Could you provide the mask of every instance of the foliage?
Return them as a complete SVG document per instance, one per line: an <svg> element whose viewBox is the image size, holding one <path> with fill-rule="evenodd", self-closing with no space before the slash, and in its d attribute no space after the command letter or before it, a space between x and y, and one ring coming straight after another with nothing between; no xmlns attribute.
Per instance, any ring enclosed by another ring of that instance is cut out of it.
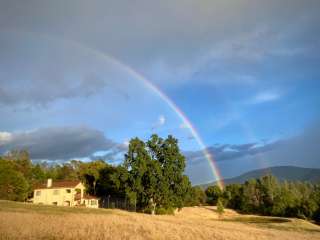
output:
<svg viewBox="0 0 320 240"><path fill-rule="evenodd" d="M220 197L217 201L217 211L220 217L224 212L224 206L221 198Z"/></svg>
<svg viewBox="0 0 320 240"><path fill-rule="evenodd" d="M100 176L100 172L105 168L107 167L107 164L102 160L95 160L95 161L83 163L83 162L79 164L79 178L84 182L86 186L87 192L91 194L96 195L96 185L98 180Z"/></svg>
<svg viewBox="0 0 320 240"><path fill-rule="evenodd" d="M205 192L201 187L197 186L193 187L192 187L188 193L185 199L185 205L188 206L196 206L203 205L206 203L207 197Z"/></svg>
<svg viewBox="0 0 320 240"><path fill-rule="evenodd" d="M27 196L32 197L34 186L40 183L45 182L48 177L54 180L81 180L86 186L87 193L106 199L110 197L123 198L138 209L142 211L161 214L165 213L170 214L177 208L181 208L187 204L192 205L204 204L206 200L206 196L203 190L199 188L192 188L189 178L184 174L185 164L185 158L181 153L176 139L169 135L165 140L153 134L148 141L144 142L137 138L131 140L123 164L118 166L113 166L102 160L97 160L89 162L83 162L75 160L66 163L50 165L44 162L40 163L32 163L29 155L27 151L13 151L1 157L1 162L5 171L1 171L0 176L1 189L2 193L0 198L20 201L25 200ZM7 185L14 190L9 191ZM12 194L4 194L8 192Z"/></svg>
<svg viewBox="0 0 320 240"><path fill-rule="evenodd" d="M5 199L21 201L26 200L27 197L32 197L34 186L39 183L43 183L47 178L51 178L54 180L82 180L86 185L88 193L101 196L108 192L109 194L113 194L116 188L115 183L111 180L111 176L116 168L109 165L102 160L98 160L87 163L73 160L69 163L51 165L51 166L44 162L42 163L32 163L28 152L24 150L18 151L19 150L14 150L3 156L0 156L0 164L1 168L0 175L0 184L1 192L0 199ZM95 194L97 186L99 192Z"/></svg>
<svg viewBox="0 0 320 240"><path fill-rule="evenodd" d="M27 198L29 186L23 174L14 169L14 166L9 162L5 160L0 160L0 199L4 199L18 201L23 201Z"/></svg>
<svg viewBox="0 0 320 240"><path fill-rule="evenodd" d="M216 185L212 186L209 186L206 190L205 192L207 197L207 202L210 204L216 205L218 200L222 195L222 191L220 187Z"/></svg>
<svg viewBox="0 0 320 240"><path fill-rule="evenodd" d="M108 196L119 197L121 198L125 196L125 194L124 189L117 188L119 179L114 177L114 175L118 174L120 170L120 167L113 166L108 164L106 164L104 168L100 169L99 174L96 185L96 195L102 197Z"/></svg>
<svg viewBox="0 0 320 240"><path fill-rule="evenodd" d="M320 186L308 183L296 182L279 182L274 176L268 175L258 179L251 179L242 184L233 184L226 186L221 195L221 202L227 207L246 213L252 213L272 216L287 217L296 217L306 219L312 219L316 221L320 221ZM211 193L213 188L206 191Z"/></svg>
<svg viewBox="0 0 320 240"><path fill-rule="evenodd" d="M122 184L129 199L135 202L138 208L142 210L150 209L153 214L157 208L162 208L166 209L173 208L179 208L183 207L186 199L191 190L191 185L187 176L183 175L185 167L185 158L180 152L177 139L176 139L169 135L167 139L163 139L154 134L146 143L137 138L131 140L128 149L123 166L128 171L123 173L119 177L124 180Z"/></svg>
<svg viewBox="0 0 320 240"><path fill-rule="evenodd" d="M158 215L174 215L174 213L175 209L170 207L168 208L163 208L159 207L161 208L156 208L155 214L156 213Z"/></svg>
<svg viewBox="0 0 320 240"><path fill-rule="evenodd" d="M169 135L165 140L154 134L148 141L144 142L137 138L131 140L123 165L113 166L102 160L97 160L90 162L84 162L73 160L67 163L52 165L45 163L32 163L28 152L24 150L10 152L0 157L0 199L23 201L32 196L34 186L48 178L55 180L82 180L86 185L88 193L93 194L101 198L111 197L124 198L141 211L160 214L170 214L174 209L189 206L202 205L208 203L230 208L243 212L282 217L295 217L314 220L320 222L320 185L300 182L279 182L275 177L268 175L258 179L251 179L242 184L232 184L227 186L222 190L216 186L210 186L205 192L199 187L192 187L188 177L184 175L185 159L181 153L176 139Z"/></svg>

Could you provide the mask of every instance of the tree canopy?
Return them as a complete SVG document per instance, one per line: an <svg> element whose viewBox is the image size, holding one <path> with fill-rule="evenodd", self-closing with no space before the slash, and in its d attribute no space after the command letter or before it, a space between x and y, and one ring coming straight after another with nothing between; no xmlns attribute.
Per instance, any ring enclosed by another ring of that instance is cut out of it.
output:
<svg viewBox="0 0 320 240"><path fill-rule="evenodd" d="M191 184L188 178L184 173L185 165L185 157L182 155L178 146L178 140L169 135L165 140L156 135L152 135L146 143L136 137L130 141L128 151L125 155L123 166L126 170L126 176L123 178L125 191L130 200L136 202L137 206L142 209L146 209L150 208L153 212L157 207L162 208L182 208L189 191L191 191Z"/></svg>
<svg viewBox="0 0 320 240"><path fill-rule="evenodd" d="M193 188L189 179L184 173L185 167L185 158L181 153L178 144L178 140L171 136L163 139L156 135L152 135L149 140L145 142L137 138L131 139L127 152L124 156L123 164L115 166L108 163L102 160L97 160L88 162L84 162L73 160L63 163L49 165L47 162L36 163L32 163L28 152L23 150L16 150L0 157L0 192L0 198L14 200L22 201L32 196L34 187L37 183L44 182L48 178L55 180L81 180L86 186L87 193L98 196L103 199L110 197L123 198L136 205L137 209L146 212L155 212L159 213L170 212L176 208L181 208L186 205L191 205L204 204L206 200L206 196L204 192L201 188Z"/></svg>
<svg viewBox="0 0 320 240"><path fill-rule="evenodd" d="M122 164L115 166L101 160L97 160L89 162L83 162L75 160L59 164L50 165L45 162L39 163L32 162L27 151L23 150L12 151L0 157L0 199L23 201L32 196L34 187L38 183L43 182L48 178L55 180L81 180L86 186L87 193L95 195L103 200L109 197L122 198L135 205L137 210L145 212L154 212L159 214L172 213L174 209L183 207L207 204L218 205L220 210L224 207L231 208L241 212L276 216L295 217L314 220L320 222L320 185L306 182L280 182L273 176L269 175L256 179L251 179L242 184L231 184L222 189L217 186L209 186L205 191L199 186L192 187L190 180L184 173L186 164L185 158L180 151L178 144L178 140L171 136L164 139L156 135L152 135L146 142L134 137L130 142Z"/></svg>
<svg viewBox="0 0 320 240"><path fill-rule="evenodd" d="M306 182L279 182L273 175L267 175L258 179L251 179L242 184L230 184L219 194L213 194L215 196L220 195L220 199L224 204L224 206L246 213L262 214L272 216L295 217L306 219L313 219L319 222L320 218L320 185ZM208 198L212 196L213 189L217 189L213 186L210 186L206 191Z"/></svg>

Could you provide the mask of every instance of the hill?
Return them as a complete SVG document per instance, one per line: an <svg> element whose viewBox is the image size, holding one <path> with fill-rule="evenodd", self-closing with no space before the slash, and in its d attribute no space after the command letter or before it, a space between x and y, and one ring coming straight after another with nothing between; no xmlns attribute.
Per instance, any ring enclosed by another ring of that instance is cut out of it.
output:
<svg viewBox="0 0 320 240"><path fill-rule="evenodd" d="M243 183L249 179L255 178L259 178L266 175L271 174L276 177L281 181L287 180L288 181L301 181L305 182L305 181L313 183L320 183L320 169L312 168L306 168L291 166L276 166L278 167L273 167L261 169L250 171L241 175L237 177L226 179L223 180L226 185L234 183ZM205 188L211 185L216 185L216 181L215 182L199 185Z"/></svg>
<svg viewBox="0 0 320 240"><path fill-rule="evenodd" d="M119 210L105 209L91 209L37 205L5 201L0 201L0 239L85 239L89 240L94 239L164 239L183 239L187 240L191 239L252 240L256 239L289 240L293 239L306 240L320 239L320 227L304 220L285 218L266 217L250 215L242 215L228 209L225 210L223 217L219 217L215 207L208 206L198 207L188 207L183 209L175 215L169 215L155 216L139 213L133 213Z"/></svg>

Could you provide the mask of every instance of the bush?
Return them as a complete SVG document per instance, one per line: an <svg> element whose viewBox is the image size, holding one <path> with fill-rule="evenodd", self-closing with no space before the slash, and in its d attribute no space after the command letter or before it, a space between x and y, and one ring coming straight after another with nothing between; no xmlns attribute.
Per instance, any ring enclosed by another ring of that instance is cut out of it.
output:
<svg viewBox="0 0 320 240"><path fill-rule="evenodd" d="M207 203L214 205L216 205L218 200L222 195L222 191L219 186L215 185L213 186L209 186L206 190L205 192L207 197Z"/></svg>
<svg viewBox="0 0 320 240"><path fill-rule="evenodd" d="M320 206L317 211L314 213L313 218L317 223L320 223Z"/></svg>
<svg viewBox="0 0 320 240"><path fill-rule="evenodd" d="M161 208L156 208L156 212L155 210L156 215L174 215L174 213L175 209L170 207L168 208L163 208L159 207Z"/></svg>
<svg viewBox="0 0 320 240"><path fill-rule="evenodd" d="M153 208L152 207L148 207L142 210L144 211L141 212L148 214L152 214Z"/></svg>
<svg viewBox="0 0 320 240"><path fill-rule="evenodd" d="M217 211L220 216L224 213L224 206L221 199L219 198L217 202Z"/></svg>

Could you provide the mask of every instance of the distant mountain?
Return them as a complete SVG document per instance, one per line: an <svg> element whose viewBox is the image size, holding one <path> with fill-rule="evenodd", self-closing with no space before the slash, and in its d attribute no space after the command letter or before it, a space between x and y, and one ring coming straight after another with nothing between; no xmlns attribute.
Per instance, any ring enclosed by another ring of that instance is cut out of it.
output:
<svg viewBox="0 0 320 240"><path fill-rule="evenodd" d="M305 181L313 183L320 183L320 169L314 168L306 168L290 166L276 166L278 167L273 167L262 169L254 170L243 174L237 177L226 179L223 180L225 185L236 183L244 183L246 180L254 178L259 178L266 175L271 174L276 177L281 181L287 180L288 181ZM205 184L199 185L205 188L216 183L215 181L211 183Z"/></svg>

